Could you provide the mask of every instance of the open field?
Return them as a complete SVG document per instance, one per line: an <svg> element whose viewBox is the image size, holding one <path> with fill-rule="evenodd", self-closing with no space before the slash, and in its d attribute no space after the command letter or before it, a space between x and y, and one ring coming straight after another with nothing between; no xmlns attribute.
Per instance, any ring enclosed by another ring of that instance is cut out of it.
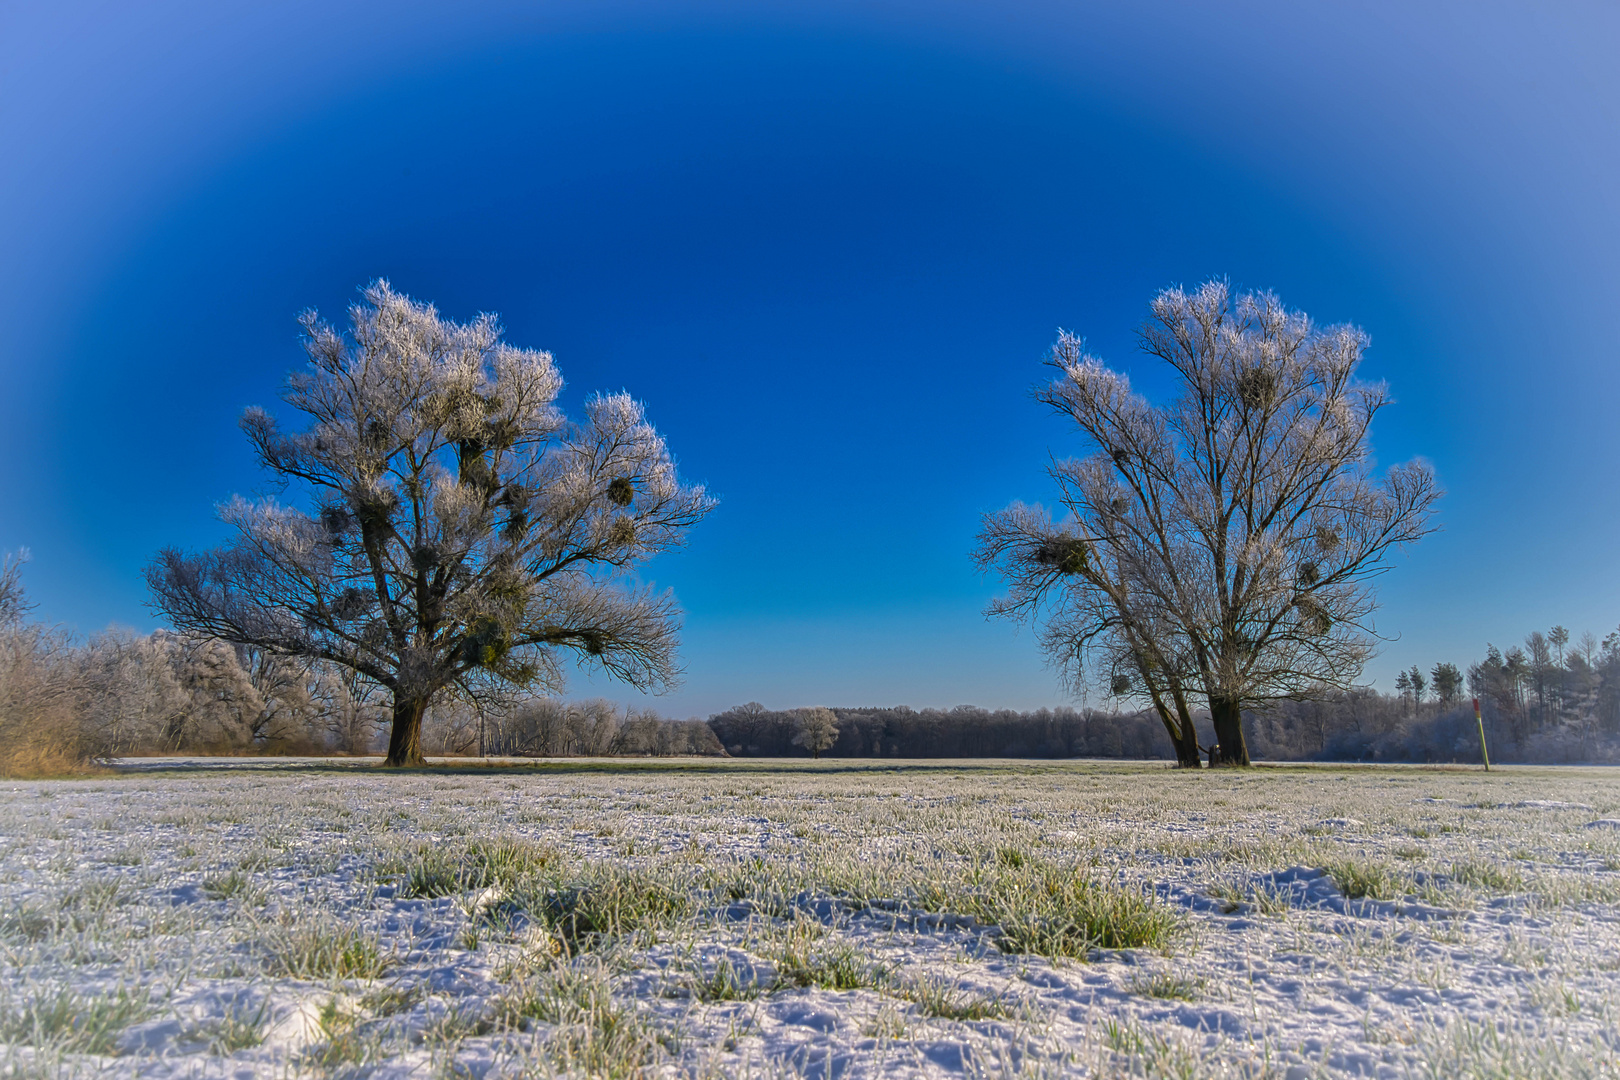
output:
<svg viewBox="0 0 1620 1080"><path fill-rule="evenodd" d="M615 761L385 774L346 764L170 768L151 760L117 778L8 784L0 793L0 1067L19 1075L733 1076L1620 1077L1620 774L1598 769L1512 768L1496 772L1315 767L1179 775L1160 766L1075 763Z"/></svg>

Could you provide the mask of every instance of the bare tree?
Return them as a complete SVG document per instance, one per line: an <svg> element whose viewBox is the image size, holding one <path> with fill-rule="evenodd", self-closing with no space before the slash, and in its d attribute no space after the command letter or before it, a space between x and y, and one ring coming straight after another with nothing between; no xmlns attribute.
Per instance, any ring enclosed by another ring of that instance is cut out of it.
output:
<svg viewBox="0 0 1620 1080"><path fill-rule="evenodd" d="M839 724L837 716L831 709L820 707L798 709L795 721L795 734L791 744L810 750L813 758L819 758L820 753L832 747L837 741L839 734Z"/></svg>
<svg viewBox="0 0 1620 1080"><path fill-rule="evenodd" d="M327 664L320 667L312 692L320 706L320 715L329 745L338 752L355 754L371 752L376 735L388 722L386 703L376 700L385 696L379 687L352 669L338 665Z"/></svg>
<svg viewBox="0 0 1620 1080"><path fill-rule="evenodd" d="M86 722L95 733L99 752L108 756L173 749L169 734L182 729L193 700L176 675L173 634L136 635L126 631L110 630L94 638L85 650L83 669L89 692L86 704Z"/></svg>
<svg viewBox="0 0 1620 1080"><path fill-rule="evenodd" d="M236 650L237 660L264 702L261 710L250 722L252 738L256 744L288 752L309 752L330 733L328 709L332 704L322 692L320 662L288 657L260 648L240 645Z"/></svg>
<svg viewBox="0 0 1620 1080"><path fill-rule="evenodd" d="M290 379L284 400L313 421L306 430L289 434L263 409L248 409L241 423L265 468L308 494L312 512L237 498L220 511L237 536L222 549L192 555L165 549L146 570L155 604L179 629L292 657L327 661L353 669L393 695L389 765L420 764L422 716L442 693L469 698L516 686L555 689L562 683L557 653L566 650L641 689L658 690L674 682L678 610L670 593L656 594L626 580L636 564L677 545L714 504L701 487L681 484L663 440L645 419L641 405L623 394L591 398L584 422L568 423L554 405L562 383L550 354L506 345L493 315L458 324L378 281L350 311L352 336L344 336L309 311L301 318L310 368Z"/></svg>
<svg viewBox="0 0 1620 1080"><path fill-rule="evenodd" d="M477 700L471 701L446 694L433 703L424 718L422 729L423 750L441 756L464 756L477 752L481 718Z"/></svg>
<svg viewBox="0 0 1620 1080"><path fill-rule="evenodd" d="M171 753L179 750L217 752L235 751L251 747L256 741L255 725L266 712L266 701L253 682L249 672L242 667L235 650L222 640L165 633L158 635L160 647L167 653L175 678L187 697L186 706L161 734L162 745Z"/></svg>
<svg viewBox="0 0 1620 1080"><path fill-rule="evenodd" d="M85 721L85 685L79 656L66 634L23 621L32 609L21 580L21 567L27 560L26 550L0 562L0 776L44 775L72 769L98 750Z"/></svg>
<svg viewBox="0 0 1620 1080"><path fill-rule="evenodd" d="M515 703L497 713L495 744L499 754L520 754L546 757L559 755L563 744L567 706L564 702L549 698L533 698Z"/></svg>
<svg viewBox="0 0 1620 1080"><path fill-rule="evenodd" d="M1116 550L1099 549L1069 529L1056 527L1044 509L1016 504L997 514L986 517L975 559L981 570L998 569L1011 581L1010 593L990 604L991 614L1017 618L1045 615L1038 642L1072 689L1078 691L1092 674L1101 678L1113 698L1145 698L1151 705L1175 747L1179 767L1199 767L1200 758L1186 672L1185 646L1146 593L1132 586L1130 563Z"/></svg>
<svg viewBox="0 0 1620 1080"><path fill-rule="evenodd" d="M1347 688L1372 652L1375 597L1369 581L1387 568L1391 550L1425 536L1439 491L1426 464L1411 462L1374 477L1368 438L1372 418L1390 400L1384 387L1354 379L1368 338L1353 326L1318 327L1265 292L1232 297L1226 283L1212 281L1189 293L1177 288L1160 292L1140 336L1144 351L1170 365L1181 386L1177 399L1154 407L1064 331L1048 359L1059 375L1035 396L1074 422L1094 453L1049 467L1067 513L1062 521L1020 503L986 517L975 558L981 568L1001 571L1011 588L990 613L1041 621L1047 654L1074 679L1109 677L1112 689L1151 700L1176 742L1192 725L1163 704L1164 694L1197 692L1207 701L1216 735L1211 764L1248 764L1241 719L1244 706Z"/></svg>
<svg viewBox="0 0 1620 1080"><path fill-rule="evenodd" d="M654 710L626 710L613 745L614 752L622 755L641 756L655 756L662 752L660 733L665 724Z"/></svg>
<svg viewBox="0 0 1620 1080"><path fill-rule="evenodd" d="M27 548L0 558L0 631L19 625L35 606L28 600L21 579L21 567L30 559Z"/></svg>

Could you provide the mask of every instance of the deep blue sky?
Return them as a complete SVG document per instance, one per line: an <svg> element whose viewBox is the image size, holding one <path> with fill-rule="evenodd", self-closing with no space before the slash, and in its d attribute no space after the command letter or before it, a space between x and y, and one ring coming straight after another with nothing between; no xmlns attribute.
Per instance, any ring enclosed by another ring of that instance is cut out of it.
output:
<svg viewBox="0 0 1620 1080"><path fill-rule="evenodd" d="M671 714L707 713L738 702L1032 706L1067 701L1024 633L978 615L995 588L967 563L979 515L1015 499L1049 499L1042 463L1080 446L1027 395L1056 327L1072 328L1152 395L1163 378L1133 352L1133 335L1156 288L1220 275L1270 289L1322 321L1356 321L1373 335L1367 375L1388 380L1398 400L1374 432L1381 461L1428 456L1447 488L1443 527L1384 578L1380 630L1397 638L1368 672L1386 688L1397 665L1459 662L1554 623L1604 633L1619 622L1615 305L1620 292L1620 14L1610 5L1211 4L805 3L322 3L9 4L0 11L0 549L32 548L28 582L43 617L87 633L112 624L152 627L138 570L159 546L216 543L213 503L263 486L235 422L244 405L270 404L299 355L294 314L310 305L338 318L359 284L379 275L455 317L499 311L514 343L554 351L574 406L591 390L626 388L645 401L685 468L724 500L684 552L648 567L686 606L686 687L656 704ZM571 693L618 692L576 676Z"/></svg>

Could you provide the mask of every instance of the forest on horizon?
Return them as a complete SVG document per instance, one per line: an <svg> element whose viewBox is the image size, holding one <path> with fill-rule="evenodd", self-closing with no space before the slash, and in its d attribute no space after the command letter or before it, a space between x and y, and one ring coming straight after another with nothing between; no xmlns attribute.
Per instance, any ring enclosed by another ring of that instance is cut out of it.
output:
<svg viewBox="0 0 1620 1080"><path fill-rule="evenodd" d="M347 755L379 753L386 744L390 712L387 696L337 665L306 662L162 630L146 635L112 630L83 641L26 618L28 609L13 562L11 602L0 614L0 659L9 675L0 689L8 713L34 715L33 731L69 737L84 755L99 758L169 754ZM1558 626L1507 649L1488 644L1483 657L1463 671L1446 662L1402 671L1393 695L1362 686L1308 700L1282 700L1244 712L1244 726L1257 760L1478 763L1479 735L1470 698L1478 698L1493 762L1620 763L1620 632L1574 638ZM604 700L523 697L479 702L447 700L428 713L423 743L430 754L552 757L710 755L745 757L807 756L796 740L802 711L746 703L704 718L677 719ZM1019 711L963 705L948 709L901 706L832 706L837 736L821 753L833 758L1121 758L1174 760L1152 711L1067 707ZM1213 738L1205 711L1197 716L1201 742Z"/></svg>

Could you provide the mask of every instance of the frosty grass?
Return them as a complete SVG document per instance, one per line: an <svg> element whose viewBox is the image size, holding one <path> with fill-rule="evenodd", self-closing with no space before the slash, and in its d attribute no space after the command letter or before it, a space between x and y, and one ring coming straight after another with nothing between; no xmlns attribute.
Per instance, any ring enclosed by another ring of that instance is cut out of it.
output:
<svg viewBox="0 0 1620 1080"><path fill-rule="evenodd" d="M1599 769L1269 768L1188 776L1151 764L931 762L571 762L392 774L350 763L135 763L123 776L0 786L0 1071L22 1076L729 1076L1620 1077L1620 774Z"/></svg>

